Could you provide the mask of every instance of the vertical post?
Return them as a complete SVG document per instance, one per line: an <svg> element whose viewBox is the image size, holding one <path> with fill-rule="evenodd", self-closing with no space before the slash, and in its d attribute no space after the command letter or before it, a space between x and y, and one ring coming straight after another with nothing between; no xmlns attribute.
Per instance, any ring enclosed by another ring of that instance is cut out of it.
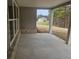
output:
<svg viewBox="0 0 79 59"><path fill-rule="evenodd" d="M7 4L8 9L7 10L7 52L10 46L10 29L9 20L8 22L9 18L9 11L8 10L9 8Z"/></svg>
<svg viewBox="0 0 79 59"><path fill-rule="evenodd" d="M66 44L70 44L69 43L71 40L70 35L71 37L71 11L69 11L68 19L69 19L68 31L67 37ZM71 7L70 6L70 8L71 8Z"/></svg>
<svg viewBox="0 0 79 59"><path fill-rule="evenodd" d="M14 0L12 0L13 12L13 20L14 18L15 15L14 14ZM15 37L15 22L13 21L13 29L14 33L13 31Z"/></svg>
<svg viewBox="0 0 79 59"><path fill-rule="evenodd" d="M71 34L70 29L69 27L67 39L66 42L66 44L70 44L71 42L70 43L71 39Z"/></svg>
<svg viewBox="0 0 79 59"><path fill-rule="evenodd" d="M68 44L71 38L70 39L71 33L71 18L69 22L68 32L67 37L66 44Z"/></svg>
<svg viewBox="0 0 79 59"><path fill-rule="evenodd" d="M18 8L18 30L20 30L20 14L19 5Z"/></svg>
<svg viewBox="0 0 79 59"><path fill-rule="evenodd" d="M70 32L68 44L71 45L71 32Z"/></svg>
<svg viewBox="0 0 79 59"><path fill-rule="evenodd" d="M49 33L52 33L52 29L53 23L53 10L51 8L49 11Z"/></svg>

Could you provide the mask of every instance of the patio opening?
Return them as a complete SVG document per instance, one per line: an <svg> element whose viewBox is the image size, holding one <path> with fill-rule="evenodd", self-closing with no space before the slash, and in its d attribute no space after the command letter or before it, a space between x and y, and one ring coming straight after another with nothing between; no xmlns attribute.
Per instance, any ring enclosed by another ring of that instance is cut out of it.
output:
<svg viewBox="0 0 79 59"><path fill-rule="evenodd" d="M37 9L37 20L36 25L38 34L39 33L48 33L49 31L49 18L48 20L49 10L47 9Z"/></svg>
<svg viewBox="0 0 79 59"><path fill-rule="evenodd" d="M52 12L53 14L53 19L50 19L54 21L52 21L51 30L52 34L56 35L57 36L66 41L67 39L68 41L68 38L69 34L68 36L70 28L70 23L71 21L70 20L71 8L70 9L71 5L63 5L65 6L61 6L50 11L54 11ZM52 14L51 13L51 15L52 15Z"/></svg>

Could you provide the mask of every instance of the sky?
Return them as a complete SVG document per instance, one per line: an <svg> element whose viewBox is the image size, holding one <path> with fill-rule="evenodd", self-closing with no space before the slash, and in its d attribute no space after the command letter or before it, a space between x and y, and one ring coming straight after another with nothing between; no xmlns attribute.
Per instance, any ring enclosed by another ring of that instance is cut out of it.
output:
<svg viewBox="0 0 79 59"><path fill-rule="evenodd" d="M48 16L48 10L46 9L37 9L37 16L40 15Z"/></svg>

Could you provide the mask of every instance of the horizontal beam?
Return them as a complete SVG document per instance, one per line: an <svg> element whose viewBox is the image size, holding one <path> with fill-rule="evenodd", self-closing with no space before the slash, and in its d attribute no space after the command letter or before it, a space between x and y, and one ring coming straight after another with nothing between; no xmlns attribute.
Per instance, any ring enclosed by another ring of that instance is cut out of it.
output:
<svg viewBox="0 0 79 59"><path fill-rule="evenodd" d="M53 9L54 9L62 6L71 4L71 1L69 1L64 3L63 3L54 7L50 8Z"/></svg>
<svg viewBox="0 0 79 59"><path fill-rule="evenodd" d="M40 9L54 9L62 6L71 4L71 1L70 1L63 3L56 6L47 8L41 7L35 7L33 8Z"/></svg>

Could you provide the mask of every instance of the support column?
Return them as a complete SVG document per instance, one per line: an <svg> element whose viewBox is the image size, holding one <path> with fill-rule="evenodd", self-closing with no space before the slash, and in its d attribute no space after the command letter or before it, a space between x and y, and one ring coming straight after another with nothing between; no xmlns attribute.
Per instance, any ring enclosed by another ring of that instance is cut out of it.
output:
<svg viewBox="0 0 79 59"><path fill-rule="evenodd" d="M66 44L72 44L70 43L71 41L71 11L69 11L68 19L69 19L68 31L67 37Z"/></svg>
<svg viewBox="0 0 79 59"><path fill-rule="evenodd" d="M71 32L70 32L68 44L71 45Z"/></svg>
<svg viewBox="0 0 79 59"><path fill-rule="evenodd" d="M51 8L49 11L49 31L50 35L52 32L53 20L53 10Z"/></svg>

